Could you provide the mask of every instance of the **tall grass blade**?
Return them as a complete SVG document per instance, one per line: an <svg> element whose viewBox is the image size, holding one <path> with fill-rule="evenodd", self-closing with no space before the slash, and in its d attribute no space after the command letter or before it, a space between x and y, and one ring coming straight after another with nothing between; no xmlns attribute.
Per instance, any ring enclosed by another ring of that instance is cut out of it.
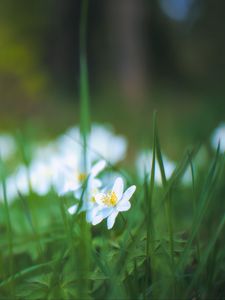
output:
<svg viewBox="0 0 225 300"><path fill-rule="evenodd" d="M216 231L205 250L202 256L202 259L196 271L188 288L186 292L185 298L187 298L189 294L192 290L198 280L199 280L200 276L203 276L204 269L206 266L208 257L213 250L213 248L220 235L222 230L223 230L225 223L225 217L224 215L222 219L220 222L218 227ZM205 271L207 271L206 269Z"/></svg>
<svg viewBox="0 0 225 300"><path fill-rule="evenodd" d="M212 197L213 193L216 189L217 185L221 172L221 170L224 166L224 164L220 164L219 161L220 156L219 153L219 147L218 147L216 155L214 161L213 161L205 180L200 197L198 203L198 204L192 225L191 234L185 249L180 259L178 266L178 271L184 266L189 257L188 255L193 242L199 231L200 226L204 217L206 213L209 202Z"/></svg>
<svg viewBox="0 0 225 300"><path fill-rule="evenodd" d="M0 184L2 184L3 197L4 203L4 210L6 215L7 231L8 240L9 258L9 274L12 275L13 275L14 269L13 250L13 236L11 220L10 216L10 212L7 195L6 176L6 172L4 163L0 155ZM13 285L11 285L11 288L13 292Z"/></svg>
<svg viewBox="0 0 225 300"><path fill-rule="evenodd" d="M89 158L87 149L90 127L89 104L89 97L88 76L87 53L87 32L88 10L88 0L82 0L81 5L80 30L80 129L83 140L83 155L82 168L84 173L88 174L89 162ZM89 299L89 284L88 277L90 266L90 246L91 242L90 233L90 227L86 220L85 214L81 214L80 227L82 234L79 240L78 259L79 264L78 269L80 281L78 285L78 298L83 299ZM88 191L85 191L84 197L88 195Z"/></svg>
<svg viewBox="0 0 225 300"><path fill-rule="evenodd" d="M175 268L174 247L174 236L173 221L172 200L172 189L168 191L167 199L165 203L165 213L167 220L169 232L169 239L171 262L172 269L173 283L173 294L174 296L176 292L175 273ZM158 133L157 125L156 123L155 136L155 143L157 159L158 161L161 175L162 183L165 188L167 187L167 180L164 166L162 154L159 140Z"/></svg>
<svg viewBox="0 0 225 300"><path fill-rule="evenodd" d="M197 204L195 188L195 182L194 169L191 157L191 154L190 156L188 152L188 157L189 159L191 172L192 182L193 199L193 215L195 216L196 214ZM197 260L200 261L200 241L198 233L196 236L196 252Z"/></svg>
<svg viewBox="0 0 225 300"><path fill-rule="evenodd" d="M87 32L88 10L88 0L82 0L81 5L80 29L80 128L81 134L83 138L83 165L84 171L87 171L88 164L87 157L87 151L88 137L90 129L90 123L89 100L89 92L88 75L87 52Z"/></svg>
<svg viewBox="0 0 225 300"><path fill-rule="evenodd" d="M146 276L145 283L145 299L147 298L148 286L148 285L151 279L151 284L153 284L154 278L154 267L155 269L154 254L155 245L154 241L155 237L154 230L154 225L152 209L153 209L153 196L155 180L156 148L155 143L156 145L156 112L154 112L153 119L153 152L152 159L151 164L150 171L151 169L150 176L150 183L146 182L148 178L149 177L145 176L145 195L147 207L146 212L147 237L146 240L146 273L145 278Z"/></svg>

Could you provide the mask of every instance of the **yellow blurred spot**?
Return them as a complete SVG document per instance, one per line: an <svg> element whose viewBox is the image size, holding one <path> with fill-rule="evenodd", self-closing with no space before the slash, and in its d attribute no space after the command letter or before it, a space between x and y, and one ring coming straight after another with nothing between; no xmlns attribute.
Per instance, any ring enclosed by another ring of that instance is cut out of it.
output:
<svg viewBox="0 0 225 300"><path fill-rule="evenodd" d="M103 201L103 203L107 205L108 206L115 206L117 204L118 200L117 195L116 196L115 192L111 191L113 192L109 192L104 196Z"/></svg>
<svg viewBox="0 0 225 300"><path fill-rule="evenodd" d="M88 176L84 173L80 173L78 176L78 180L81 182L84 182L87 177Z"/></svg>
<svg viewBox="0 0 225 300"><path fill-rule="evenodd" d="M93 195L91 198L91 202L94 203L96 202L95 197Z"/></svg>

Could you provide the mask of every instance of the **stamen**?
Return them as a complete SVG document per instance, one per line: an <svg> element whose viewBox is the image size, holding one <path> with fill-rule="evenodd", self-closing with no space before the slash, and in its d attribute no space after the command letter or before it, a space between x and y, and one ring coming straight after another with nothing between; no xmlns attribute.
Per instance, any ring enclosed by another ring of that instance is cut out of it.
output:
<svg viewBox="0 0 225 300"><path fill-rule="evenodd" d="M84 182L87 177L88 176L84 173L79 173L78 175L78 179L80 182Z"/></svg>
<svg viewBox="0 0 225 300"><path fill-rule="evenodd" d="M115 206L117 204L118 200L117 195L116 196L115 192L111 191L113 192L109 192L104 196L103 201L103 203L107 205L108 206Z"/></svg>

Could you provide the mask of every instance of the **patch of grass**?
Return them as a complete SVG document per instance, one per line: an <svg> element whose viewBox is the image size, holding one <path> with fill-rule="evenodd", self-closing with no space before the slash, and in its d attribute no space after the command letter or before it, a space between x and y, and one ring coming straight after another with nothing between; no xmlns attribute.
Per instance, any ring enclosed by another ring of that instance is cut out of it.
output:
<svg viewBox="0 0 225 300"><path fill-rule="evenodd" d="M224 299L224 271L225 265L224 236L224 172L224 156L218 151L204 172L204 181L194 174L194 156L196 151L187 153L170 178L166 178L163 168L163 159L155 125L153 137L153 160L148 162L151 166L151 176L146 175L142 182L136 183L135 178L129 177L129 181L137 184L137 191L132 202L132 209L117 219L115 227L110 231L106 229L105 222L93 227L86 223L84 212L70 216L67 211L66 198L59 198L53 190L46 196L40 197L31 192L29 196L18 195L18 199L10 205L7 202L7 191L4 187L5 200L1 205L1 217L0 221L1 237L0 299L77 299L116 299L147 299L151 297L155 299L189 299L194 296L203 299ZM193 183L190 187L183 186L181 179L191 160ZM155 185L154 174L156 159L161 166L162 179L165 184L161 187ZM1 170L3 187L4 185L3 164Z"/></svg>
<svg viewBox="0 0 225 300"><path fill-rule="evenodd" d="M129 212L120 214L113 229L107 231L105 221L94 227L86 222L85 213L81 211L82 200L87 188L84 183L79 210L72 217L67 210L67 202L74 199L71 195L61 198L52 190L45 196L39 197L31 189L26 197L19 192L16 200L9 205L7 198L5 167L1 162L0 169L4 202L0 204L0 299L21 299L25 300L54 299L189 299L225 299L224 289L225 283L224 273L225 269L224 233L224 197L225 187L224 180L225 172L224 157L218 148L216 155L212 156L204 168L202 175L195 173L195 156L199 149L194 149L187 151L171 176L167 178L156 122L156 115L153 116L153 134L148 143L152 141L153 151L150 175L146 170L144 180L116 167L117 171L131 183L137 185L137 190L132 200L132 206ZM88 140L90 127L88 77L86 50L87 11L88 0L82 0L80 45L81 49L80 62L81 71L80 82L80 126L83 142L82 171L88 172ZM182 181L183 175L190 166L193 180L191 186L185 186ZM156 161L159 165L163 186L156 185L155 174ZM22 140L24 164L29 165L27 151L29 144ZM109 165L105 173L115 170L115 166ZM135 175L134 166L129 167Z"/></svg>

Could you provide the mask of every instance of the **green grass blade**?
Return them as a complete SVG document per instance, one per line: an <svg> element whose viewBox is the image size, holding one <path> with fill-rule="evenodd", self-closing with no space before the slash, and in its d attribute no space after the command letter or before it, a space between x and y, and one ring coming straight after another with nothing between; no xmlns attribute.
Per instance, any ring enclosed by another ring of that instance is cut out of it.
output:
<svg viewBox="0 0 225 300"><path fill-rule="evenodd" d="M87 31L88 9L88 0L82 0L81 4L81 8L80 31L80 129L83 139L83 167L85 172L87 172L88 165L87 156L87 151L88 137L90 129L90 123L89 100L89 91L88 76L87 53L87 45L86 47L87 39Z"/></svg>
<svg viewBox="0 0 225 300"><path fill-rule="evenodd" d="M83 152L82 171L88 174L88 168L89 158L87 150L89 132L90 132L89 100L88 72L87 57L87 36L88 6L89 0L82 0L81 5L80 32L80 129L83 140ZM79 278L80 276L80 282L78 286L79 299L89 299L89 284L88 277L90 266L90 256L91 258L90 247L91 242L90 225L86 223L86 218L85 214L81 214L80 229L82 233L82 237L80 237L80 243L78 252L80 267L78 268L80 271ZM88 195L88 191L84 193Z"/></svg>
<svg viewBox="0 0 225 300"><path fill-rule="evenodd" d="M196 271L188 288L186 292L185 299L188 298L189 293L190 293L198 280L200 276L203 272L207 262L207 260L211 252L212 252L216 242L220 236L221 232L224 227L225 223L225 217L224 215L222 219L220 222L218 227L204 252L202 256L202 259Z"/></svg>
<svg viewBox="0 0 225 300"><path fill-rule="evenodd" d="M26 218L30 227L37 245L37 251L39 255L39 257L40 259L43 255L43 250L41 245L41 241L40 240L39 235L36 228L35 228L31 211L27 200L20 192L21 191L17 191L18 194L23 206L23 210Z"/></svg>
<svg viewBox="0 0 225 300"><path fill-rule="evenodd" d="M3 194L4 206L6 216L7 228L8 243L9 253L9 274L12 275L13 273L14 268L13 257L13 236L11 220L10 216L10 212L7 195L6 176L6 172L4 163L3 162L1 156L0 158L0 182L2 185ZM13 286L10 287L13 289Z"/></svg>
<svg viewBox="0 0 225 300"><path fill-rule="evenodd" d="M168 192L165 203L165 213L167 220L169 235L169 241L170 253L172 270L173 284L173 295L175 295L176 291L175 272L175 268L174 247L174 238L173 219L172 198L172 190L171 188ZM164 165L163 160L160 143L158 135L157 123L156 125L155 134L155 143L157 159L159 166L161 175L162 183L164 188L167 188L167 180Z"/></svg>
<svg viewBox="0 0 225 300"><path fill-rule="evenodd" d="M195 188L195 182L194 169L191 156L188 152L188 157L189 159L191 172L192 182L193 199L193 214L195 217L196 213L197 207L197 202ZM198 233L196 236L196 252L197 260L200 261L200 241Z"/></svg>
<svg viewBox="0 0 225 300"><path fill-rule="evenodd" d="M148 285L150 280L151 280L151 284L153 284L154 272L155 265L154 264L154 252L155 246L154 241L155 237L154 230L154 225L152 209L153 209L153 196L155 180L155 175L156 153L156 145L155 147L156 141L156 112L154 112L153 119L153 154L151 163L150 171L151 169L150 178L150 182L147 182L148 178L146 173L144 187L145 185L145 200L147 208L146 211L146 224L147 228L146 247L146 263L145 286L145 292L144 296L146 300L147 297ZM151 266L151 269L148 267Z"/></svg>
<svg viewBox="0 0 225 300"><path fill-rule="evenodd" d="M219 178L221 173L221 169L223 168L224 164L219 162L221 161L220 160L219 149L216 154L215 158L212 164L206 177L206 179L198 202L198 206L196 210L196 214L193 221L192 226L191 234L185 249L180 259L178 267L178 272L185 264L185 263L188 259L188 254L195 238L199 231L200 226L205 215L207 211L207 209L209 202L212 197L213 193L216 189Z"/></svg>

